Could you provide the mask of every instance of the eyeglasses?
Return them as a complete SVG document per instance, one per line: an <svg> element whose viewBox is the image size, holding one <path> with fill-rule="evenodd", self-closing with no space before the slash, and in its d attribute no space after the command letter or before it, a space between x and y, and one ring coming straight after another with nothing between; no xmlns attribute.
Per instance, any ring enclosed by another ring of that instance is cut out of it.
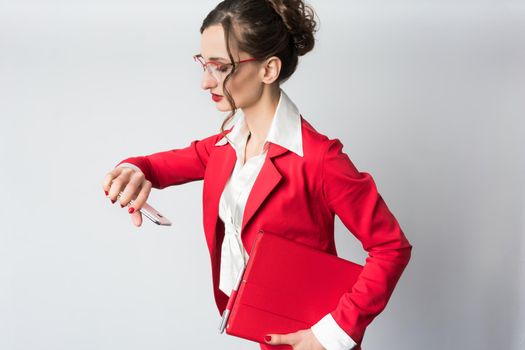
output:
<svg viewBox="0 0 525 350"><path fill-rule="evenodd" d="M231 72L233 67L233 63L221 63L216 61L212 61L206 62L205 61L201 54L197 54L193 56L194 60L198 62L202 65L203 71L207 71L219 82L227 75ZM238 64L251 61L259 60L259 58L249 58L241 61L233 62Z"/></svg>

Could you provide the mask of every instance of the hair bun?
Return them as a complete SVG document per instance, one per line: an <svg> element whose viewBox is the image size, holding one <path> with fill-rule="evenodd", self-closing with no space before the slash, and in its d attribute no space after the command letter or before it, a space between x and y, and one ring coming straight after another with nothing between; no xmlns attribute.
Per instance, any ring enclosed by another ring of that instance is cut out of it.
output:
<svg viewBox="0 0 525 350"><path fill-rule="evenodd" d="M281 18L290 35L298 55L301 56L312 50L314 48L315 42L314 34L317 30L317 23L315 19L315 13L312 7L305 5L304 1L300 0L266 0L268 4L272 7Z"/></svg>

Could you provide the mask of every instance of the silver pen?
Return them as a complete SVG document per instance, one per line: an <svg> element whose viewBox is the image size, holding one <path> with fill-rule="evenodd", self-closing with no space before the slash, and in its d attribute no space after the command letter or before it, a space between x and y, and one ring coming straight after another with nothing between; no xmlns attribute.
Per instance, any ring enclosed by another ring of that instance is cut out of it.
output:
<svg viewBox="0 0 525 350"><path fill-rule="evenodd" d="M247 264L244 264L242 269L240 271L233 289L230 296L226 307L224 311L222 316L221 321L219 328L219 332L221 335L224 331L226 327L227 322L237 295L238 290L244 274Z"/></svg>

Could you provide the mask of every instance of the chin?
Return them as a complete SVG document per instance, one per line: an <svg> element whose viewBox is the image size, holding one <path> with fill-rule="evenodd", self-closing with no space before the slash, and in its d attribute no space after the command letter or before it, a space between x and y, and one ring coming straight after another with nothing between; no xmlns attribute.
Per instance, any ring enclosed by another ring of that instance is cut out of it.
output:
<svg viewBox="0 0 525 350"><path fill-rule="evenodd" d="M225 105L221 104L223 103L219 103L215 105L217 109L218 110L222 112L228 112L232 111L232 109L229 104ZM222 100L221 102L223 102Z"/></svg>

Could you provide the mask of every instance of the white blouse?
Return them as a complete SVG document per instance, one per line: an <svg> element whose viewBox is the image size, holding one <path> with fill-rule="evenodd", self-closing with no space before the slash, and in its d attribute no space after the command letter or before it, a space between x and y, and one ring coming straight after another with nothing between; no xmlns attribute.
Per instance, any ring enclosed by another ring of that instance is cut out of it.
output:
<svg viewBox="0 0 525 350"><path fill-rule="evenodd" d="M240 144L231 143L237 154L237 160L231 176L226 185L220 199L219 206L219 216L225 224L225 234L221 250L220 282L219 287L225 294L230 295L236 281L236 278L242 269L246 265L249 256L242 243L240 234L243 215L248 196L265 159L267 154L267 148L260 154L247 159L244 165L242 163L244 156L248 136L243 133Z"/></svg>

